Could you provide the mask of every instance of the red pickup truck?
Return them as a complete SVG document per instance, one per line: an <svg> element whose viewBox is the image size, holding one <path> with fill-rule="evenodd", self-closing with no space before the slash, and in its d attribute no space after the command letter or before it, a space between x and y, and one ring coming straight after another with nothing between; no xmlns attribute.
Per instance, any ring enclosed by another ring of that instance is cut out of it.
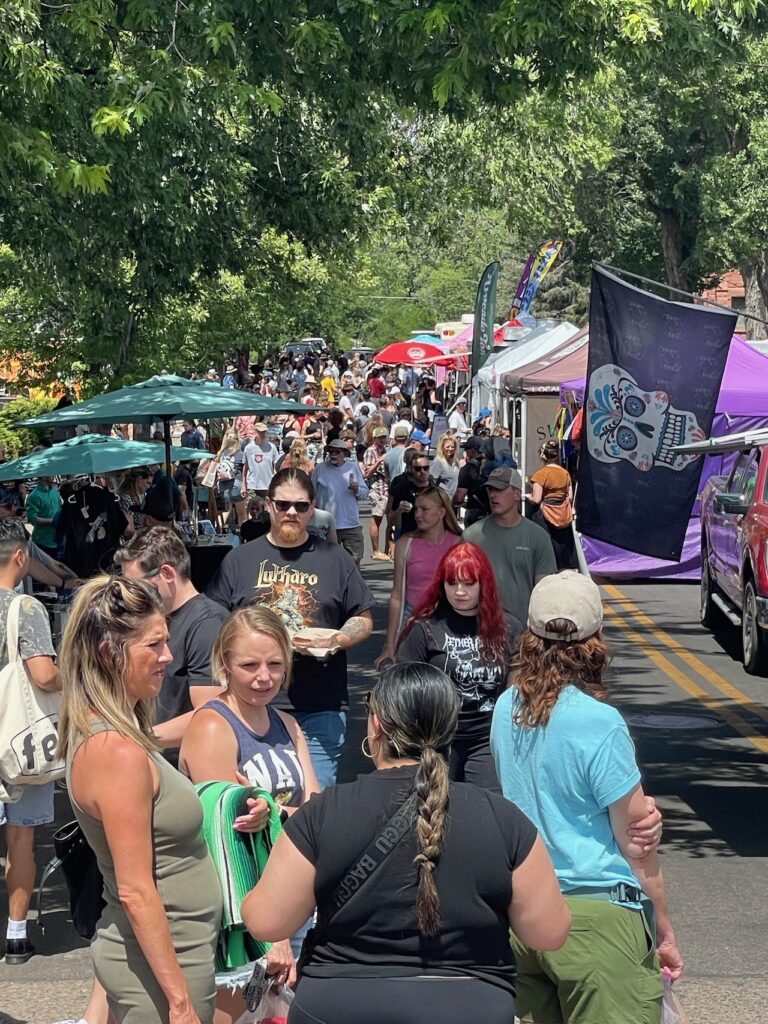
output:
<svg viewBox="0 0 768 1024"><path fill-rule="evenodd" d="M743 664L748 673L762 675L768 672L768 431L756 431L742 436L737 457L729 475L710 477L701 493L701 623L708 628L717 629L729 623L741 627ZM724 452L728 439L713 441L711 450Z"/></svg>

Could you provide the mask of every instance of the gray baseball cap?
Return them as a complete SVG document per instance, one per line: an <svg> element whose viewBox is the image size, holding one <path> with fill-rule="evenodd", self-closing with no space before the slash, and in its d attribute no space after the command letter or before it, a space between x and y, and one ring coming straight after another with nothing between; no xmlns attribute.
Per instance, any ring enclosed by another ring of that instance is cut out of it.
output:
<svg viewBox="0 0 768 1024"><path fill-rule="evenodd" d="M484 485L486 487L501 490L512 487L522 491L523 487L523 483L521 475L518 470L510 467L500 467L492 471Z"/></svg>

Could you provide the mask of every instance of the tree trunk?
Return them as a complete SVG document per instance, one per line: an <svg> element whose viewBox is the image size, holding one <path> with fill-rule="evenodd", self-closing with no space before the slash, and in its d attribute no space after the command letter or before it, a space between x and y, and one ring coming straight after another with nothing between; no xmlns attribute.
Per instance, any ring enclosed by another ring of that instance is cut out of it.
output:
<svg viewBox="0 0 768 1024"><path fill-rule="evenodd" d="M132 311L128 311L124 317L123 328L114 368L114 378L119 382L128 363L132 342L135 336L137 324L136 323L136 314Z"/></svg>
<svg viewBox="0 0 768 1024"><path fill-rule="evenodd" d="M745 283L745 312L765 320L766 316L766 294L762 289L768 286L768 280L766 280L765 253L758 253L754 263L742 265L740 269ZM748 340L764 339L768 336L766 330L766 324L749 319L745 319L745 333Z"/></svg>
<svg viewBox="0 0 768 1024"><path fill-rule="evenodd" d="M678 212L673 209L663 207L650 203L650 208L658 220L660 227L660 238L667 282L671 287L688 292L692 291L690 279L685 268L685 250L683 238L683 227ZM672 298L678 301L686 301L684 297L673 294Z"/></svg>

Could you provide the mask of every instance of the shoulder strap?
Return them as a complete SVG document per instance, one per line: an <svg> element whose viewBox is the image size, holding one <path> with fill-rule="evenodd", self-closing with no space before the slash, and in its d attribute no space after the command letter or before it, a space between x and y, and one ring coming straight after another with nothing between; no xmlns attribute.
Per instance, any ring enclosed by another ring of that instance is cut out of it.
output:
<svg viewBox="0 0 768 1024"><path fill-rule="evenodd" d="M6 629L6 638L8 658L9 663L18 659L19 627L20 613L24 595L16 595L12 600L10 604L7 616Z"/></svg>
<svg viewBox="0 0 768 1024"><path fill-rule="evenodd" d="M401 601L400 622L398 626L398 633L404 624L405 618L407 583L407 568L408 560L412 546L413 536L409 535L407 538L403 553L403 567L400 596Z"/></svg>
<svg viewBox="0 0 768 1024"><path fill-rule="evenodd" d="M323 908L323 924L327 926L329 922L364 886L408 832L412 824L412 814L418 795L413 791L390 818L354 864L348 870L339 882Z"/></svg>
<svg viewBox="0 0 768 1024"><path fill-rule="evenodd" d="M351 867L344 874L329 897L318 910L316 923L305 937L299 961L300 973L309 961L322 933L337 913L364 887L389 854L399 843L408 832L412 823L412 813L416 800L415 790L409 795Z"/></svg>

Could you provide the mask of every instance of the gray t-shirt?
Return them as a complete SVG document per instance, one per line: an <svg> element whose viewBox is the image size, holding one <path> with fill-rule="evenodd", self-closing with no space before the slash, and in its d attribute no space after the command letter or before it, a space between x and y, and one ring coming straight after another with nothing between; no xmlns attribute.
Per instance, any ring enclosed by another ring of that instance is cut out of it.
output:
<svg viewBox="0 0 768 1024"><path fill-rule="evenodd" d="M402 474L404 467L404 458L406 447L397 446L389 449L384 456L384 465L388 482L391 483L398 475Z"/></svg>
<svg viewBox="0 0 768 1024"><path fill-rule="evenodd" d="M24 660L39 656L55 657L55 651L52 640L48 613L42 604L31 596L23 595L19 624L19 653ZM7 646L7 622L8 612L13 599L19 596L13 591L0 587L0 669L4 668L9 662Z"/></svg>
<svg viewBox="0 0 768 1024"><path fill-rule="evenodd" d="M335 522L331 513L325 510L316 508L310 521L307 528L309 533L315 534L325 541L327 541L329 532L336 530Z"/></svg>
<svg viewBox="0 0 768 1024"><path fill-rule="evenodd" d="M491 515L467 527L463 535L463 540L477 544L486 553L493 567L503 609L525 625L528 620L528 607L531 593L537 577L552 574L557 571L554 552L549 535L543 528L523 517L517 525L510 527L499 526Z"/></svg>

